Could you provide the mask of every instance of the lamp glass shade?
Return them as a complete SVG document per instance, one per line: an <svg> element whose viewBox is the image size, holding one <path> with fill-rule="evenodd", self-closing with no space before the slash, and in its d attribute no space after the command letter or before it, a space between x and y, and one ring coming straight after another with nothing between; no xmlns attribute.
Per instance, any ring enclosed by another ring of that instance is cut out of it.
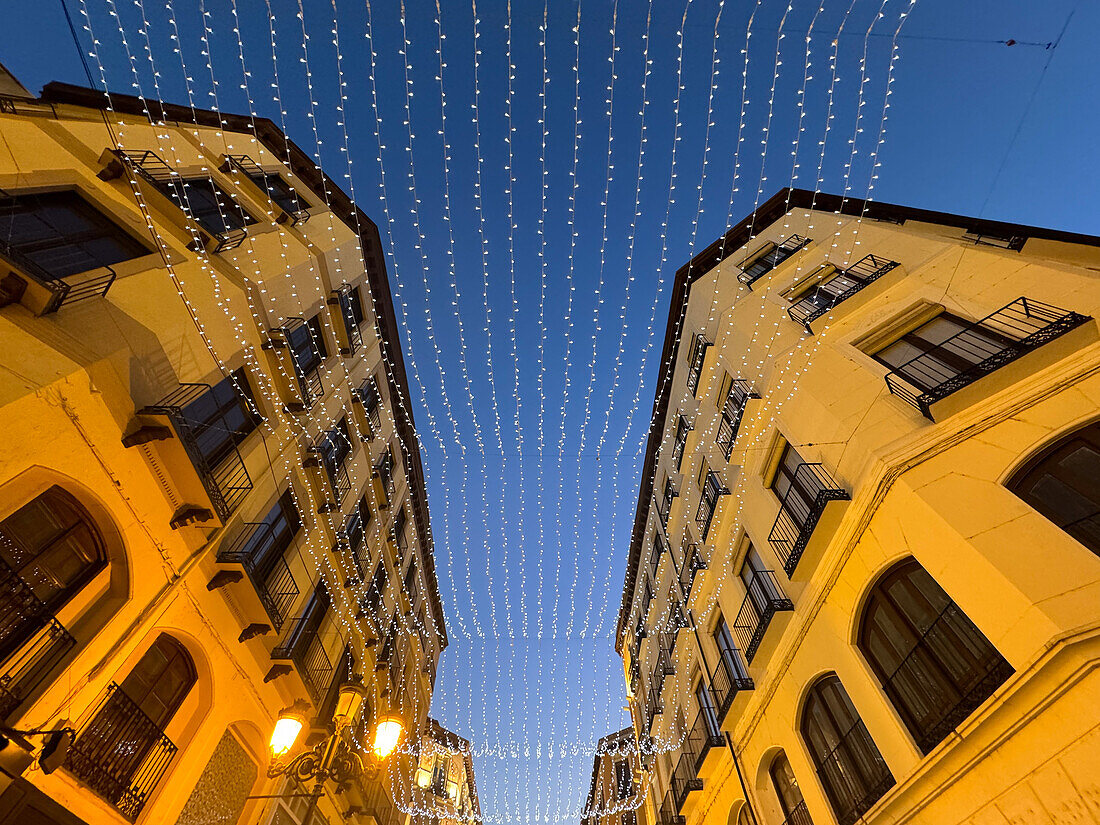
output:
<svg viewBox="0 0 1100 825"><path fill-rule="evenodd" d="M383 760L389 757L396 748L403 732L403 723L399 718L391 716L379 720L376 730L372 750L378 758Z"/></svg>
<svg viewBox="0 0 1100 825"><path fill-rule="evenodd" d="M431 778L431 773L427 768L419 767L416 773L416 782L419 788L425 789L429 786Z"/></svg>
<svg viewBox="0 0 1100 825"><path fill-rule="evenodd" d="M303 719L294 715L287 715L281 717L277 720L273 729L270 741L270 747L272 755L277 758L283 756L291 750L304 725Z"/></svg>
<svg viewBox="0 0 1100 825"><path fill-rule="evenodd" d="M333 714L333 719L355 720L363 702L365 691L361 685L347 684L340 687L337 704Z"/></svg>

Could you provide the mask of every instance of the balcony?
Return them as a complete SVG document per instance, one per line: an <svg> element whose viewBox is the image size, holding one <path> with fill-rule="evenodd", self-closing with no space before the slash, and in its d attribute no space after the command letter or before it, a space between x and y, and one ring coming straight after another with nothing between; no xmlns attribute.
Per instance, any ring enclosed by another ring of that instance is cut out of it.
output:
<svg viewBox="0 0 1100 825"><path fill-rule="evenodd" d="M739 265L742 271L738 276L739 281L749 287L756 281L810 243L810 239L797 235L791 235L779 244L769 242L762 248L745 260Z"/></svg>
<svg viewBox="0 0 1100 825"><path fill-rule="evenodd" d="M224 439L224 434L216 431L217 425L226 426L223 421L206 422L193 420L186 415L186 409L194 403L205 399L213 390L209 384L185 383L154 405L139 410L139 415L160 415L168 419L179 442L195 470L216 515L224 523L253 487L250 477L235 443ZM203 446L217 441L217 448L212 456Z"/></svg>
<svg viewBox="0 0 1100 825"><path fill-rule="evenodd" d="M817 766L817 772L824 788L832 790L829 794L831 803L839 825L852 825L862 817L887 790L895 784L895 780L862 721L857 721L840 739Z"/></svg>
<svg viewBox="0 0 1100 825"><path fill-rule="evenodd" d="M751 663L775 614L782 611L793 611L793 603L783 592L773 571L767 570L754 571L747 588L747 592L736 618L733 631L740 649L744 651L746 661Z"/></svg>
<svg viewBox="0 0 1100 825"><path fill-rule="evenodd" d="M707 710L702 709L697 716L695 722L685 738L676 766L673 772L671 783L676 813L682 813L690 793L703 790L704 783L699 774L708 753L715 747L721 748L724 744L724 739L717 729L717 725L706 717Z"/></svg>
<svg viewBox="0 0 1100 825"><path fill-rule="evenodd" d="M663 701L662 696L663 684L659 682L650 687L648 693L648 699L646 707L646 718L650 731L655 718L663 713Z"/></svg>
<svg viewBox="0 0 1100 825"><path fill-rule="evenodd" d="M796 469L790 486L782 498L780 509L768 538L770 544L779 558L788 577L792 576L828 504L833 501L850 501L850 495L824 469L820 463L802 463Z"/></svg>
<svg viewBox="0 0 1100 825"><path fill-rule="evenodd" d="M788 815L784 820L783 825L814 825L804 801L802 801L793 807Z"/></svg>
<svg viewBox="0 0 1100 825"><path fill-rule="evenodd" d="M221 167L222 172L229 173L235 169L254 183L261 192L280 208L281 214L276 219L277 223L295 226L308 220L310 215L307 207L285 183L279 173L266 171L248 155L225 155L226 162Z"/></svg>
<svg viewBox="0 0 1100 825"><path fill-rule="evenodd" d="M115 807L131 823L137 819L178 749L158 725L116 683L112 682L94 715L84 729L80 731L71 745L66 764L66 769Z"/></svg>
<svg viewBox="0 0 1100 825"><path fill-rule="evenodd" d="M224 549L219 552L217 559L219 564L240 564L247 575L276 632L281 630L301 592L282 553L269 549L278 546L273 526L266 523L244 523L242 532Z"/></svg>
<svg viewBox="0 0 1100 825"><path fill-rule="evenodd" d="M75 640L51 613L46 604L37 596L32 588L12 567L0 558L0 720L5 720L41 686L75 644Z"/></svg>
<svg viewBox="0 0 1100 825"><path fill-rule="evenodd" d="M788 315L794 321L803 325L812 334L811 323L897 267L899 263L872 255L868 255L846 269L837 269L827 264L836 273L820 281L812 287L788 309Z"/></svg>
<svg viewBox="0 0 1100 825"><path fill-rule="evenodd" d="M350 285L344 284L340 288L333 290L328 301L329 305L335 307L340 315L341 324L335 326L342 335L340 342L340 355L351 356L361 348L363 344L361 331L353 302L358 300Z"/></svg>
<svg viewBox="0 0 1100 825"><path fill-rule="evenodd" d="M700 333L696 333L692 340L692 348L689 360L689 372L687 378L687 387L692 396L696 397L706 357L706 353L712 344Z"/></svg>
<svg viewBox="0 0 1100 825"><path fill-rule="evenodd" d="M293 376L293 386L288 388L293 394L288 406L293 412L302 412L311 408L314 403L325 394L321 373L324 358L306 321L300 317L287 318L283 325L270 331L268 343L263 346L286 354L282 361L285 371Z"/></svg>
<svg viewBox="0 0 1100 825"><path fill-rule="evenodd" d="M320 638L313 628L312 616L308 614L292 620L282 642L271 651L272 661L289 661L295 668L311 696L315 701L323 697L333 678L335 671L333 663Z"/></svg>
<svg viewBox="0 0 1100 825"><path fill-rule="evenodd" d="M885 377L890 392L918 409L927 419L935 421L931 405L1049 342L1086 323L1090 317L1026 298L1021 297L928 350L891 370Z"/></svg>
<svg viewBox="0 0 1100 825"><path fill-rule="evenodd" d="M666 479L662 497L659 499L657 510L662 526L667 527L668 519L673 500L679 494L670 480Z"/></svg>
<svg viewBox="0 0 1100 825"><path fill-rule="evenodd" d="M111 266L96 266L86 271L71 275L58 276L50 272L0 237L0 258L13 272L0 280L0 306L21 302L37 314L43 315L55 312L65 305L71 305L86 299L105 296L117 277Z"/></svg>
<svg viewBox="0 0 1100 825"><path fill-rule="evenodd" d="M680 584L685 601L690 598L694 582L698 573L703 570L707 569L707 564L701 553L697 544L693 543L686 548L684 563L680 571Z"/></svg>
<svg viewBox="0 0 1100 825"><path fill-rule="evenodd" d="M709 471L705 480L696 515L696 523L703 541L707 541L713 517L721 496L730 494L728 490L715 472Z"/></svg>
<svg viewBox="0 0 1100 825"><path fill-rule="evenodd" d="M663 801L658 814L658 825L684 825L685 821L685 817L681 816L675 803L674 797L672 789L668 789Z"/></svg>
<svg viewBox="0 0 1100 825"><path fill-rule="evenodd" d="M372 377L367 379L358 387L352 390L352 399L360 425L360 429L366 440L373 440L381 431L380 398L376 380Z"/></svg>
<svg viewBox="0 0 1100 825"><path fill-rule="evenodd" d="M718 662L713 675L713 690L716 707L716 714L719 724L723 723L739 691L754 689L754 682L748 674L739 651L735 648L721 649Z"/></svg>
<svg viewBox="0 0 1100 825"><path fill-rule="evenodd" d="M738 379L733 382L724 402L716 436L716 443L722 451L725 459L729 461L743 415L749 400L760 398L759 394L753 391L748 381Z"/></svg>

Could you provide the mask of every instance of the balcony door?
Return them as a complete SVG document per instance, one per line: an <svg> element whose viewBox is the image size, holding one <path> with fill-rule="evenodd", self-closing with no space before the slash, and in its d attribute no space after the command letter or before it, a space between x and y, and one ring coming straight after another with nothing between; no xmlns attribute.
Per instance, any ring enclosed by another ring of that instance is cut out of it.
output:
<svg viewBox="0 0 1100 825"><path fill-rule="evenodd" d="M788 442L784 447L782 455L772 483L772 488L779 499L783 508L788 514L800 531L805 525L814 507L819 486L814 484L815 480L810 471L799 473L799 468L806 463L795 449Z"/></svg>
<svg viewBox="0 0 1100 825"><path fill-rule="evenodd" d="M775 588L764 574L768 569L759 555L754 546L750 544L740 571L740 577L745 587L749 599L755 608L757 616L765 615L774 600L784 598L782 593L775 592Z"/></svg>
<svg viewBox="0 0 1100 825"><path fill-rule="evenodd" d="M784 822L801 825L810 825L811 821L805 810L804 800L800 787L788 760L784 753L780 752L775 758L769 768L769 775L784 817Z"/></svg>

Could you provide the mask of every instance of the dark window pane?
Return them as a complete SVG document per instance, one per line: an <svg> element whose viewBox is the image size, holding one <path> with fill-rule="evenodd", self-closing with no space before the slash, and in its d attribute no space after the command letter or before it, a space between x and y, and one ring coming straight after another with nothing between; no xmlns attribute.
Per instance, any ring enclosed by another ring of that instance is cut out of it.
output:
<svg viewBox="0 0 1100 825"><path fill-rule="evenodd" d="M231 376L224 379L195 401L183 408L183 417L188 423L200 451L210 466L215 467L233 452L258 426L260 420L252 411L251 393L245 371L242 367ZM245 390L249 397L245 398L238 394L237 387Z"/></svg>
<svg viewBox="0 0 1100 825"><path fill-rule="evenodd" d="M255 222L231 196L208 178L196 178L184 179L175 178L163 185L162 191L207 231L212 235L222 235Z"/></svg>
<svg viewBox="0 0 1100 825"><path fill-rule="evenodd" d="M55 279L106 266L148 254L149 249L101 213L74 191L0 196L0 249L15 259L29 261L31 265L41 269L40 276Z"/></svg>
<svg viewBox="0 0 1100 825"><path fill-rule="evenodd" d="M286 212L291 213L305 210L307 205L281 176L273 172L261 172L248 176L254 183L267 193L271 200Z"/></svg>

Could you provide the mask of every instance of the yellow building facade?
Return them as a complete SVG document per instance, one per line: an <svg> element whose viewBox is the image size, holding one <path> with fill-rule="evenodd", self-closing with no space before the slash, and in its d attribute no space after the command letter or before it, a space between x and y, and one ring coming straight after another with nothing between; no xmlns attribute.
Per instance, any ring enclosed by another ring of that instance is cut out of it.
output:
<svg viewBox="0 0 1100 825"><path fill-rule="evenodd" d="M636 729L632 726L600 738L594 756L589 789L582 814L581 825L646 825L643 806L645 785L643 781L644 773Z"/></svg>
<svg viewBox="0 0 1100 825"><path fill-rule="evenodd" d="M397 327L377 228L319 168L269 121L51 84L35 99L8 78L0 113L0 327L5 367L0 377L0 574L3 579L0 663L0 822L117 823L406 823L419 734L427 724L438 659L448 640L436 580L423 477ZM363 702L339 746L362 759L367 770L328 784L316 799L314 782L269 775L269 737L280 712L292 706L306 724L286 758L328 741L340 686L360 683ZM379 721L402 723L397 749L380 765L370 754Z"/></svg>
<svg viewBox="0 0 1100 825"><path fill-rule="evenodd" d="M795 190L782 190L679 271L675 284L618 627L632 714L648 767L645 810L661 825L772 825L1085 823L1100 821L1100 674L1100 345L1098 339L1100 239Z"/></svg>
<svg viewBox="0 0 1100 825"><path fill-rule="evenodd" d="M436 720L430 719L420 738L415 785L411 788L409 807L416 825L480 825L482 817L474 770L472 749L469 741L446 729Z"/></svg>

